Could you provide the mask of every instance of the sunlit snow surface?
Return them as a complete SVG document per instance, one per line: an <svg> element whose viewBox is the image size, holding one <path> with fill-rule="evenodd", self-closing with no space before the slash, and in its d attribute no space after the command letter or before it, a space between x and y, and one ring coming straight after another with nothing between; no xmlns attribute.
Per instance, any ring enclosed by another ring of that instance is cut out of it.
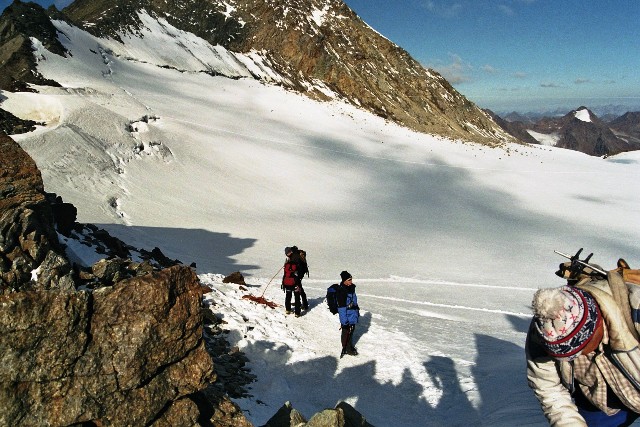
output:
<svg viewBox="0 0 640 427"><path fill-rule="evenodd" d="M16 115L48 123L31 134L13 136L39 164L46 189L78 207L78 221L94 223L138 248L160 247L167 256L194 263L203 282L215 286L208 298L233 330L230 338L250 356L252 372L258 376L249 398L237 401L256 425L264 424L287 399L306 416L347 399L376 426L461 425L513 426L546 424L535 399L526 384L523 348L532 294L536 288L563 284L553 273L562 260L553 250L595 252L593 261L610 270L622 256L634 267L640 266L639 154L629 153L603 159L547 146L509 146L499 150L412 132L339 102L321 103L248 78L233 79L204 73L219 68L237 77L253 66L272 82L278 78L254 53L240 58L182 32L144 21L155 30L146 32L143 41L123 38L127 46L100 40L59 23L66 36L61 39L74 55L65 59L44 51L36 40L42 75L62 83L63 88L39 87L39 93L5 93L2 107ZM283 248L295 244L309 251L311 277L304 282L312 309L299 320L243 299L236 285L221 284L222 275L241 270L250 286L249 291L282 304L278 271L284 259ZM325 309L323 294L345 268L354 275L363 316L356 335L360 356L340 359L338 320ZM191 57L178 61L180 46L191 46ZM172 47L161 54L156 46Z"/></svg>

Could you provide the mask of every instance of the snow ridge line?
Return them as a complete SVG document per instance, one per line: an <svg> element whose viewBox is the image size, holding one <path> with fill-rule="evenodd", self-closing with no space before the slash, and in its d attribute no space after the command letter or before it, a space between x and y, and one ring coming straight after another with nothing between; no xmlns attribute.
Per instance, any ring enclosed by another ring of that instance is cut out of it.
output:
<svg viewBox="0 0 640 427"><path fill-rule="evenodd" d="M469 283L460 283L441 280L428 280L396 278L397 279L359 279L358 282L365 283L380 283L403 284L441 285L462 287L485 288L491 289L510 290L533 292L537 291L538 288L515 287L511 286L502 286L481 284ZM334 283L338 281L337 279L329 279L325 280L321 279L304 279L305 283ZM354 284L358 284L355 281Z"/></svg>
<svg viewBox="0 0 640 427"><path fill-rule="evenodd" d="M442 167L456 169L495 172L540 173L536 170L509 169L497 168L487 168L464 166L460 166L448 164L424 162L405 160L379 156L372 156L344 150L339 150L299 143L268 139L215 127L213 127L200 123L193 122L169 116L164 116L164 118L173 121L196 126L212 131L216 131L249 139L283 145L333 152L357 157L388 161L392 162L426 166ZM546 173L561 175L585 175L591 173L588 171L547 171Z"/></svg>
<svg viewBox="0 0 640 427"><path fill-rule="evenodd" d="M478 308L452 304L435 303L423 301L417 301L402 299L400 298L388 297L366 294L359 294L359 297L362 296L369 298L374 298L411 304L431 306L436 307L460 309L467 310L501 314L509 315L526 318L530 318L533 313L521 313L502 310L483 308Z"/></svg>

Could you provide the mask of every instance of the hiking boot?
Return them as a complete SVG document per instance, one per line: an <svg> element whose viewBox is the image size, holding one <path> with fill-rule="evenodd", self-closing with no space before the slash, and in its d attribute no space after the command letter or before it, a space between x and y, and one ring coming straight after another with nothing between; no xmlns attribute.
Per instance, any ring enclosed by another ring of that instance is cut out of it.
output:
<svg viewBox="0 0 640 427"><path fill-rule="evenodd" d="M353 356L357 356L358 354L357 350L354 347L353 349L347 350L346 354Z"/></svg>
<svg viewBox="0 0 640 427"><path fill-rule="evenodd" d="M288 315L292 314L293 312L289 310L286 310L285 314Z"/></svg>
<svg viewBox="0 0 640 427"><path fill-rule="evenodd" d="M295 316L296 318L301 317L301 314L300 313L296 313Z"/></svg>

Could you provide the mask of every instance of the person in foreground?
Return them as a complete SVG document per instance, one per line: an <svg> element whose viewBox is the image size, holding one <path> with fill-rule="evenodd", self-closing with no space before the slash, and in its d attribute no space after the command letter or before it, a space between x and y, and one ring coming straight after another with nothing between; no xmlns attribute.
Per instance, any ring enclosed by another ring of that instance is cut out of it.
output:
<svg viewBox="0 0 640 427"><path fill-rule="evenodd" d="M557 288L540 289L535 293L532 304L534 314L526 339L527 379L551 426L630 426L640 415L640 375L639 324L635 323L632 308L638 297L636 292L640 286L625 282L620 274L614 270L607 274L607 279L584 277L574 285Z"/></svg>
<svg viewBox="0 0 640 427"><path fill-rule="evenodd" d="M355 287L351 274L346 271L340 272L341 282L337 291L337 303L339 319L341 324L341 342L342 346L341 359L345 354L354 356L358 353L352 342L355 326L358 322L359 318L359 309Z"/></svg>

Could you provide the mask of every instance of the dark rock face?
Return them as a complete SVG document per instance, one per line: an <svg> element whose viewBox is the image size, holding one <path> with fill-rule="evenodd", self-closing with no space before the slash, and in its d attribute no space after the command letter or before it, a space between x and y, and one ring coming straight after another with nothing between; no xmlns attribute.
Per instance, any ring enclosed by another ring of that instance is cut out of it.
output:
<svg viewBox="0 0 640 427"><path fill-rule="evenodd" d="M0 109L0 133L3 133L12 135L24 133L29 132L35 130L35 125L39 123L31 120L23 120L4 110Z"/></svg>
<svg viewBox="0 0 640 427"><path fill-rule="evenodd" d="M53 227L53 216L50 206L45 199L42 178L33 160L12 139L5 135L0 135L0 196L0 294L14 290L35 289L75 289L71 274L71 268L59 243Z"/></svg>
<svg viewBox="0 0 640 427"><path fill-rule="evenodd" d="M147 425L162 418L174 403L203 388L213 377L211 359L204 347L199 316L201 293L197 277L188 267L178 266L149 275L124 281L110 288L102 288L94 293L51 291L18 292L0 297L0 324L5 332L0 338L3 362L0 368L0 425L66 425L84 422L92 422L99 425ZM196 405L190 405L191 418L197 419Z"/></svg>
<svg viewBox="0 0 640 427"><path fill-rule="evenodd" d="M527 132L527 128L531 126L526 123L515 121L510 121L503 119L491 111L489 110L483 110L488 114L489 114L498 125L507 132L519 140L525 143L534 144L540 143Z"/></svg>
<svg viewBox="0 0 640 427"><path fill-rule="evenodd" d="M570 112L562 117L544 117L534 122L506 121L496 116L496 122L507 132L524 142L532 143L533 138L526 130L530 129L543 134L555 134L559 138L556 147L579 151L592 156L608 156L640 149L640 113L628 113L608 124L603 121L585 107L581 107L576 110ZM583 120L577 117L580 113L589 119ZM636 121L633 114L638 114Z"/></svg>
<svg viewBox="0 0 640 427"><path fill-rule="evenodd" d="M622 152L640 149L640 143L633 144L618 138L608 126L608 125L599 119L595 114L584 107L583 107L569 113L560 119L560 130L559 128L560 139L557 146L561 148L565 148L578 151L595 156L605 156L614 155ZM580 112L589 114L591 121L580 120L576 115Z"/></svg>
<svg viewBox="0 0 640 427"><path fill-rule="evenodd" d="M51 80L43 78L36 70L36 64L37 58L34 57L32 45L30 37L36 37L50 51L59 55L64 55L65 51L57 38L57 31L51 22L45 10L35 3L28 3L14 2L5 9L0 17L0 89L11 91L22 91L29 90L27 83L59 86L59 84Z"/></svg>
<svg viewBox="0 0 640 427"><path fill-rule="evenodd" d="M366 421L365 417L348 404L344 402L339 402L334 409L326 409L315 414L307 421L304 418L296 409L291 406L290 402L286 402L268 422L262 427L366 427L374 427Z"/></svg>
<svg viewBox="0 0 640 427"><path fill-rule="evenodd" d="M614 132L618 138L631 142L640 143L640 112L628 112L623 115L615 119L609 123L609 126Z"/></svg>

